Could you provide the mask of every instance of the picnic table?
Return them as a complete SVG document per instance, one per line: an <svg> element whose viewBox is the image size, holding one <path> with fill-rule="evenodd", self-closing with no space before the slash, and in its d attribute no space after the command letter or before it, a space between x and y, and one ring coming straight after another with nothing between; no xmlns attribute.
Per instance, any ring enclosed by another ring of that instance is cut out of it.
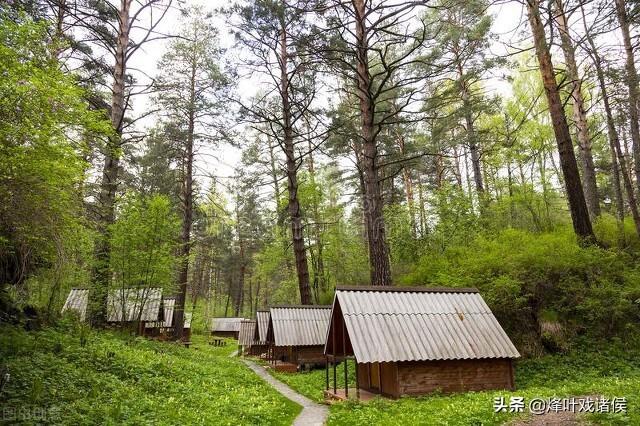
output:
<svg viewBox="0 0 640 426"><path fill-rule="evenodd" d="M226 346L226 340L225 340L221 338L213 338L209 343L217 347L222 346Z"/></svg>

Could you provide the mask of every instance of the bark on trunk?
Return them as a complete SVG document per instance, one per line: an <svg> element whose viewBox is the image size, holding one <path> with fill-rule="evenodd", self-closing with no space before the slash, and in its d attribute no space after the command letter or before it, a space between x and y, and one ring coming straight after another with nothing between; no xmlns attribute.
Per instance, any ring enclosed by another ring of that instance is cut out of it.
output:
<svg viewBox="0 0 640 426"><path fill-rule="evenodd" d="M573 117L575 122L578 145L580 152L578 157L581 161L583 190L588 209L592 219L600 215L599 196L598 198L595 167L591 147L591 139L589 133L584 99L582 93L582 82L579 76L578 68L575 57L575 49L569 33L568 25L562 0L555 0L557 11L555 16L560 35L563 53L565 58L567 75L572 83L572 88L571 93L573 108Z"/></svg>
<svg viewBox="0 0 640 426"><path fill-rule="evenodd" d="M323 295L327 290L323 254L323 242L320 222L322 221L319 210L319 202L315 187L316 187L316 182L315 167L311 141L308 142L309 146L308 169L310 176L312 187L314 188L313 205L312 205L315 224L314 229L314 237L317 250L317 255L315 260L314 281L314 287L316 291L316 301L319 302L319 296L321 291Z"/></svg>
<svg viewBox="0 0 640 426"><path fill-rule="evenodd" d="M182 195L183 207L183 216L181 232L180 261L178 276L178 289L174 317L174 338L178 340L182 339L184 326L184 311L188 282L190 246L190 237L193 219L193 151L195 119L195 94L196 64L192 62L191 71L189 93L190 97L189 102L187 138L186 142L184 159L185 163L184 178Z"/></svg>
<svg viewBox="0 0 640 426"><path fill-rule="evenodd" d="M366 217L367 235L369 253L371 285L391 285L391 278L389 252L387 245L380 182L378 174L378 153L376 141L377 130L374 122L375 106L371 94L373 90L368 60L368 41L366 25L366 5L364 0L353 0L356 24L355 33L357 50L356 54L357 84L361 118L362 156L361 167L364 179L364 212Z"/></svg>
<svg viewBox="0 0 640 426"><path fill-rule="evenodd" d="M547 43L543 24L541 20L539 8L539 0L527 0L528 17L532 32L541 74L558 149L562 172L564 179L569 207L575 232L584 242L595 242L595 237L585 200L568 125L561 100Z"/></svg>
<svg viewBox="0 0 640 426"><path fill-rule="evenodd" d="M469 89L465 81L466 76L461 62L458 59L456 65L458 73L458 83L461 97L463 104L463 108L466 128L467 140L471 158L475 187L481 202L483 201L484 185L481 168L480 156L476 132L472 114L472 107L470 99ZM456 44L455 51L459 51L459 48Z"/></svg>
<svg viewBox="0 0 640 426"><path fill-rule="evenodd" d="M304 232L298 194L298 187L297 174L298 164L295 157L293 129L291 119L291 107L289 97L289 79L287 65L288 60L287 45L287 34L284 23L282 23L280 40L281 46L279 61L281 74L280 78L283 118L283 142L286 158L289 200L288 207L291 224L292 237L301 304L306 305L312 304L312 298L310 289L308 265L304 237Z"/></svg>
<svg viewBox="0 0 640 426"><path fill-rule="evenodd" d="M629 116L634 164L634 169L636 181L636 187L640 188L640 134L638 104L638 79L632 43L630 34L628 18L624 0L615 0L616 12L618 21L622 35L624 45L626 54L626 81L628 89L629 109Z"/></svg>
<svg viewBox="0 0 640 426"><path fill-rule="evenodd" d="M121 0L121 5L118 13L119 27L116 42L115 65L114 64L111 110L110 120L115 134L107 140L104 153L104 162L100 187L97 203L97 228L99 235L96 242L95 251L95 263L92 273L92 286L90 307L92 324L100 326L106 322L107 298L110 280L110 234L109 229L115 220L115 201L119 168L120 151L122 132L122 125L125 107L125 78L127 66L126 52L129 41L131 0Z"/></svg>
<svg viewBox="0 0 640 426"><path fill-rule="evenodd" d="M477 136L470 109L471 107L466 89L463 93L463 98L465 113L465 121L467 129L467 136L473 172L473 176L476 190L480 198L484 193L484 185L481 168L480 155L477 140Z"/></svg>
<svg viewBox="0 0 640 426"><path fill-rule="evenodd" d="M414 199L413 182L411 174L411 170L408 165L405 165L402 170L402 177L409 215L412 237L417 240L417 228ZM399 133L396 137L401 156L405 157L406 153L406 149L404 136Z"/></svg>
<svg viewBox="0 0 640 426"><path fill-rule="evenodd" d="M607 131L612 160L613 175L617 206L617 214L619 222L622 222L624 217L624 208L622 195L620 187L621 176L638 236L640 236L640 213L638 209L634 189L628 169L625 156L622 150L611 107L609 100L604 71L602 65L602 61L592 36L587 26L583 7L581 9L586 38L590 48L590 53L596 70L596 74L603 101L607 125Z"/></svg>

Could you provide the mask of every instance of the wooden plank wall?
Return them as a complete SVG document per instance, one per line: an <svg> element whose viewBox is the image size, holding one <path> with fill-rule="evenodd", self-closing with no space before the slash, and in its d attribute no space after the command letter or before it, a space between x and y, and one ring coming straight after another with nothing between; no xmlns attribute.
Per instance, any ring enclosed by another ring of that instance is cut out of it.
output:
<svg viewBox="0 0 640 426"><path fill-rule="evenodd" d="M498 389L513 389L513 372L510 359L487 359L485 360L457 360L441 361L407 362L398 363L398 382L400 395L411 394L415 395L428 393L438 390L446 393Z"/></svg>

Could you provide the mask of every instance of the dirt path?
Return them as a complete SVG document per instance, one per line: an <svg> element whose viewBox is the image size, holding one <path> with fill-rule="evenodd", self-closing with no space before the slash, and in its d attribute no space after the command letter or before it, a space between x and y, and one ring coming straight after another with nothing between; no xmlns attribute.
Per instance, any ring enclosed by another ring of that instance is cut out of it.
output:
<svg viewBox="0 0 640 426"><path fill-rule="evenodd" d="M290 400L296 402L304 408L294 421L293 426L319 426L324 425L328 415L328 407L316 403L302 395L296 392L286 385L276 379L267 372L265 368L248 360L244 359L245 364L259 376L284 396Z"/></svg>

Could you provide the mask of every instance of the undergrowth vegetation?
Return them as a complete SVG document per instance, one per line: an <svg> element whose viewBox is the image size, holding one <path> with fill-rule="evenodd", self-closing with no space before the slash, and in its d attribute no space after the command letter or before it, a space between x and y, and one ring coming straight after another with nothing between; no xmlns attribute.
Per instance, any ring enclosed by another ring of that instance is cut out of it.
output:
<svg viewBox="0 0 640 426"><path fill-rule="evenodd" d="M433 395L421 397L403 397L396 401L382 398L362 403L350 401L331 405L328 425L388 425L395 424L426 425L500 425L523 417L527 414L517 413L494 412L494 398L503 396L508 403L510 396L524 397L526 404L533 398L566 398L584 396L626 397L628 410L627 414L579 414L587 421L608 425L640 425L640 350L637 344L615 342L609 350L595 351L583 341L570 355L548 355L540 358L520 360L516 365L516 391L502 391L472 392L449 395ZM305 374L272 373L278 378L309 398L320 401L325 384L325 370L316 370ZM338 387L344 387L342 376L338 375ZM351 364L349 370L354 371Z"/></svg>
<svg viewBox="0 0 640 426"><path fill-rule="evenodd" d="M67 325L41 331L25 332L14 327L4 326L0 327L0 367L11 375L0 397L0 405L3 409L4 420L12 424L52 423L57 424L186 424L281 425L290 424L301 409L298 405L282 397L237 360L229 357L235 346L231 341L226 347L215 348L207 344L203 337L193 336L194 344L188 349L175 344L155 342L118 333L90 331Z"/></svg>
<svg viewBox="0 0 640 426"><path fill-rule="evenodd" d="M494 235L480 235L467 245L454 245L440 252L430 252L419 260L413 271L404 277L403 284L462 287L477 287L519 349L526 354L548 352L566 351L574 338L583 335L599 340L617 335L622 336L634 331L640 318L640 270L637 260L637 253L632 250L620 250L597 246L581 247L568 229L539 234L513 229L501 231ZM612 223L604 217L597 228L602 240L606 242ZM629 244L635 244L635 240L628 236Z"/></svg>

